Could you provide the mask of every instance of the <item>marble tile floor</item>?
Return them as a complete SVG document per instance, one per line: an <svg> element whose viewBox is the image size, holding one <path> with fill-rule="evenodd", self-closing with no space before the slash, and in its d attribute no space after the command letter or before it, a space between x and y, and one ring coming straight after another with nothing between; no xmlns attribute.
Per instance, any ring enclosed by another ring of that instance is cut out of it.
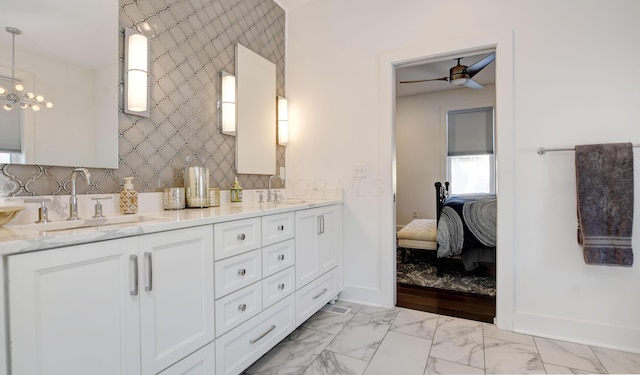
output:
<svg viewBox="0 0 640 375"><path fill-rule="evenodd" d="M640 354L630 353L503 331L490 324L401 308L388 309L351 304L338 301L338 305L349 307L351 311L345 316L321 310L245 371L244 375L284 375L288 374L311 375L361 375L484 374L583 374L640 373Z"/></svg>

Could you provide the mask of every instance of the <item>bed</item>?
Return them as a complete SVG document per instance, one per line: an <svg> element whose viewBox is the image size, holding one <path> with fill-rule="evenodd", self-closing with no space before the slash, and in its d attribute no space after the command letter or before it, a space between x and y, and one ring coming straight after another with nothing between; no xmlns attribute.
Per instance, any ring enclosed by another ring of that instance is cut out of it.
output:
<svg viewBox="0 0 640 375"><path fill-rule="evenodd" d="M460 258L466 270L470 272L482 264L495 264L496 212L496 195L486 194L455 196L449 196L449 183L436 182L435 186L437 214L435 219L414 219L397 233L397 247L404 261L408 250L418 250L435 251L437 255L437 262L438 274L441 275L440 258Z"/></svg>
<svg viewBox="0 0 640 375"><path fill-rule="evenodd" d="M481 194L449 196L448 183L443 184L439 182L435 183L437 203L437 240L438 246L437 257L442 258L459 256L468 272L483 264L495 264L496 242L496 224L497 200L495 194Z"/></svg>

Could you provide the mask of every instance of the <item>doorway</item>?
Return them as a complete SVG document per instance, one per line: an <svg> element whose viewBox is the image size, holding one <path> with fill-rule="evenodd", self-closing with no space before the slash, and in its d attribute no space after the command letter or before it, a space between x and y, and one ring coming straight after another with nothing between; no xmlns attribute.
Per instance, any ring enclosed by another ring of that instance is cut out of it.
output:
<svg viewBox="0 0 640 375"><path fill-rule="evenodd" d="M459 86L452 84L454 71L459 72L460 66L470 67L496 52L492 49L481 49L471 51L455 52L434 58L427 58L407 64L396 65L394 71L396 79L395 116L395 172L396 190L395 215L396 231L411 223L428 220L435 220L438 215L435 199L434 181L446 181L450 178L451 138L447 125L448 114L478 108L494 108L496 103L495 86L495 63L489 62L471 76L472 85ZM493 323L496 309L495 265L489 269L484 265L470 271L457 259L437 259L431 245L421 249L419 245L411 249L400 248L395 259L397 305L420 310ZM436 271L436 263L443 265L443 275ZM493 160L493 134L491 145L491 159Z"/></svg>

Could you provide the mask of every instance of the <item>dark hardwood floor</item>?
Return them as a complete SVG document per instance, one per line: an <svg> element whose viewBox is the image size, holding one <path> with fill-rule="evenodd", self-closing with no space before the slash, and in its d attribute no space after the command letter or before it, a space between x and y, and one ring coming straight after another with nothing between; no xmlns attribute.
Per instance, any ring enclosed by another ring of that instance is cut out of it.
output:
<svg viewBox="0 0 640 375"><path fill-rule="evenodd" d="M398 283L397 288L397 306L417 310L484 322L492 323L495 316L496 307L496 298L494 297L469 293L449 291L440 289Z"/></svg>

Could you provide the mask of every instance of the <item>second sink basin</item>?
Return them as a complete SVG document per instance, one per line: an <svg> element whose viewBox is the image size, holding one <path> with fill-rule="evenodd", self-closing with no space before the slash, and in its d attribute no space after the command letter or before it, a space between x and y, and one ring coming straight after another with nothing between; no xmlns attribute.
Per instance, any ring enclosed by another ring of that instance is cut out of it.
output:
<svg viewBox="0 0 640 375"><path fill-rule="evenodd" d="M167 219L144 215L121 215L123 216L118 216L99 218L94 218L66 221L68 220L43 223L23 224L5 225L6 229L47 231L54 231L81 228L98 227L118 225L133 224L158 221L164 221Z"/></svg>

